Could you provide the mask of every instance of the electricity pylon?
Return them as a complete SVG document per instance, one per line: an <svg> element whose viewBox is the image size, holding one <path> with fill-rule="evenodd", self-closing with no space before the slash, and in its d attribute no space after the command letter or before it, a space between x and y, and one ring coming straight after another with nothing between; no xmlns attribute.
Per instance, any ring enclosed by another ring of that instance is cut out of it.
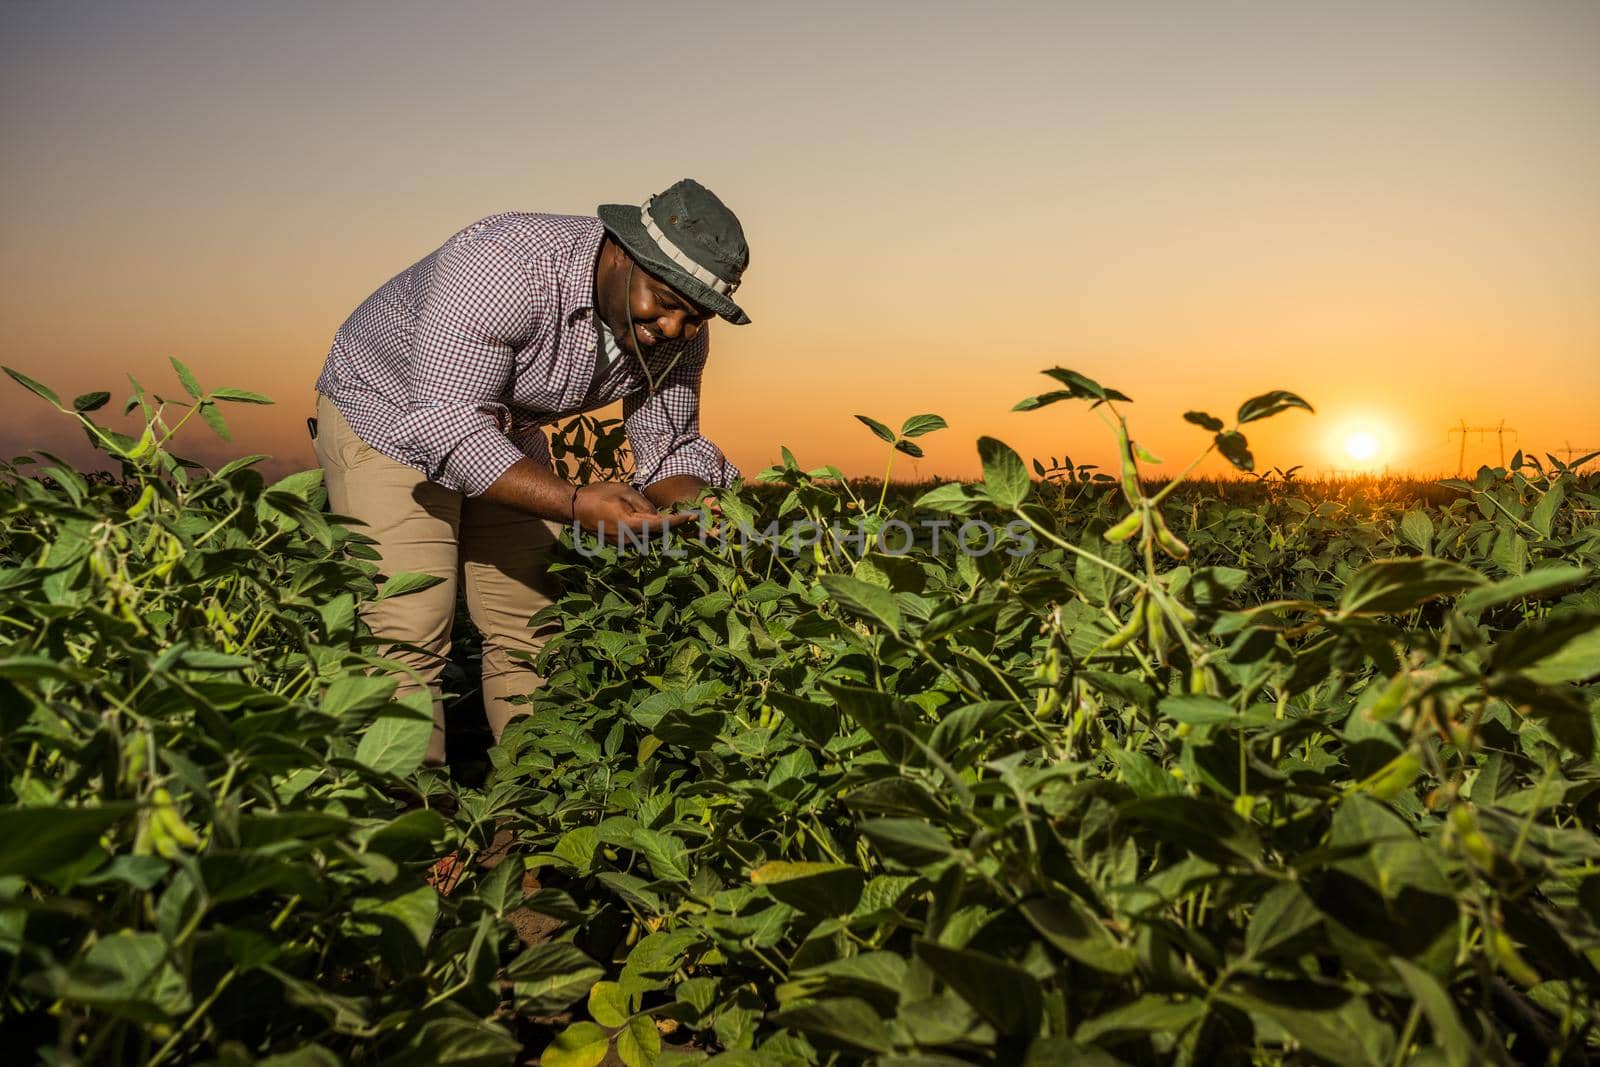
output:
<svg viewBox="0 0 1600 1067"><path fill-rule="evenodd" d="M1485 435L1492 433L1496 435L1499 448L1499 462L1501 467L1505 467L1505 434L1511 434L1514 440L1518 435L1515 428L1505 426L1503 418L1496 426L1468 426L1463 418L1458 425L1447 430L1447 442L1452 435L1460 434L1461 439L1457 474L1458 478L1464 476L1465 456L1468 433L1478 433L1481 442Z"/></svg>
<svg viewBox="0 0 1600 1067"><path fill-rule="evenodd" d="M1571 446L1568 440L1565 447L1554 451L1564 456L1570 466L1573 456L1586 455L1600 452L1600 445L1592 446Z"/></svg>

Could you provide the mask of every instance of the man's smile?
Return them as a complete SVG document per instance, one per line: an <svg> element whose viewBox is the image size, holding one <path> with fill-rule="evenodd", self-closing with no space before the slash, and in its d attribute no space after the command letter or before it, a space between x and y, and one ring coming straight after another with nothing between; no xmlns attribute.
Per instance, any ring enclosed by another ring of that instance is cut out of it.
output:
<svg viewBox="0 0 1600 1067"><path fill-rule="evenodd" d="M635 328L636 335L640 344L647 347L655 345L659 339L657 335L652 332L646 327L642 325L636 325Z"/></svg>

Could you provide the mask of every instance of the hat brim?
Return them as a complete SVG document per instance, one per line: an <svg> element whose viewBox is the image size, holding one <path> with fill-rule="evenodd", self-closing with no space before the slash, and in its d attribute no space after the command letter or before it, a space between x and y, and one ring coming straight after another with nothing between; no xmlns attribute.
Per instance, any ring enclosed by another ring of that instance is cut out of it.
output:
<svg viewBox="0 0 1600 1067"><path fill-rule="evenodd" d="M734 301L710 288L681 269L661 252L649 235L640 219L640 208L636 205L607 204L597 207L597 213L605 228L637 262L700 307L736 325L746 325L752 321Z"/></svg>

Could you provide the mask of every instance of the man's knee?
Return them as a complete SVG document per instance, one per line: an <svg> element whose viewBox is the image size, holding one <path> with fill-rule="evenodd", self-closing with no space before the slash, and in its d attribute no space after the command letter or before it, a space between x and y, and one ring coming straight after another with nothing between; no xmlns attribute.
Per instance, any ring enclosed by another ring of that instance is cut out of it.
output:
<svg viewBox="0 0 1600 1067"><path fill-rule="evenodd" d="M432 589L387 600L373 601L363 606L362 618L380 645L379 654L412 667L432 680L449 659L455 599L453 583L446 582ZM442 596L436 594L447 587L448 591Z"/></svg>

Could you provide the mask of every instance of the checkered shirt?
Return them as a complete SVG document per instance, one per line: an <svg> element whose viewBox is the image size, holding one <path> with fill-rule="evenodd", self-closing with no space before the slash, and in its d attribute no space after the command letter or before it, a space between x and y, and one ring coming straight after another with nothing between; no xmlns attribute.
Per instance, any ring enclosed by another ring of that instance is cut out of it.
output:
<svg viewBox="0 0 1600 1067"><path fill-rule="evenodd" d="M654 395L632 355L596 370L597 337L593 272L605 229L597 218L506 212L478 221L378 288L339 328L315 388L336 405L358 437L382 454L422 471L431 481L475 497L524 456L550 468L549 444L541 427L623 399L625 427L635 459L634 485L639 488L675 475L693 475L714 486L727 487L740 473L698 429L699 390L708 351L708 328L689 341L661 341L643 352L659 385Z"/></svg>

